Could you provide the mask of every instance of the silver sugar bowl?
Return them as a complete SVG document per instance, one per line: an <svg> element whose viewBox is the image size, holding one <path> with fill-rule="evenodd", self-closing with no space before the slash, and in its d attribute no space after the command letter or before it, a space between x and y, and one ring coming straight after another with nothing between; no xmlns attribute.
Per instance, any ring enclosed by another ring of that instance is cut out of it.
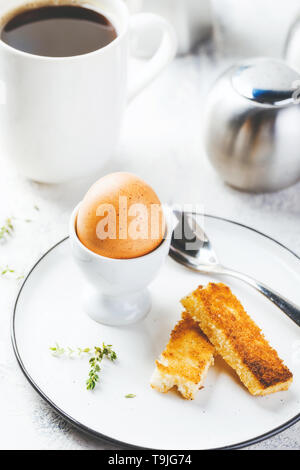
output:
<svg viewBox="0 0 300 470"><path fill-rule="evenodd" d="M219 78L209 94L204 116L204 138L206 151L209 159L216 170L227 183L241 190L253 192L262 192L275 191L289 186L297 182L300 178L300 75L281 60L259 58L247 60L230 68Z"/></svg>

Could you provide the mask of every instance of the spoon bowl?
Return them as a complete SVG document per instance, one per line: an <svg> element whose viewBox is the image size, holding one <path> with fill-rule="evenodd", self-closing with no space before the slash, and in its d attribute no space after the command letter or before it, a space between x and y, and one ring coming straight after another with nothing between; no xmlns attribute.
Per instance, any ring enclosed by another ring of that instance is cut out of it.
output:
<svg viewBox="0 0 300 470"><path fill-rule="evenodd" d="M223 266L219 261L217 256L207 235L199 225L193 213L176 210L174 213L178 221L174 229L172 236L169 254L175 261L194 271L201 273L208 273L234 277L250 285L266 297L271 301L300 327L300 308L291 302L280 294L264 284L244 273L229 269Z"/></svg>

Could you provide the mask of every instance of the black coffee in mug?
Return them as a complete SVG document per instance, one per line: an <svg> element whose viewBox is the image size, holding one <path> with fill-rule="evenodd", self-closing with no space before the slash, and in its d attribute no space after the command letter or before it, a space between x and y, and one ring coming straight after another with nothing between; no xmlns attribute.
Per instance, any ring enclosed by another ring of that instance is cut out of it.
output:
<svg viewBox="0 0 300 470"><path fill-rule="evenodd" d="M22 10L19 9L2 27L1 36L2 41L16 49L35 55L53 57L64 57L82 55L99 49L106 46L116 38L117 34L115 28L107 18L95 10L84 7L80 5L51 5L51 4L29 9L28 7Z"/></svg>

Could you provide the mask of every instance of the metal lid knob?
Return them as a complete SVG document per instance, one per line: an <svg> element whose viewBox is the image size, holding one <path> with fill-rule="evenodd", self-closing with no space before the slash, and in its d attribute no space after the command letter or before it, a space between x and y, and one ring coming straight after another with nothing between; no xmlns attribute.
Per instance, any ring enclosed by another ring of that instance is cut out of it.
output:
<svg viewBox="0 0 300 470"><path fill-rule="evenodd" d="M253 59L241 64L234 70L232 77L232 84L235 90L241 95L253 101L263 104L277 106L282 106L294 102L294 94L296 90L300 89L300 75L282 61L273 59Z"/></svg>

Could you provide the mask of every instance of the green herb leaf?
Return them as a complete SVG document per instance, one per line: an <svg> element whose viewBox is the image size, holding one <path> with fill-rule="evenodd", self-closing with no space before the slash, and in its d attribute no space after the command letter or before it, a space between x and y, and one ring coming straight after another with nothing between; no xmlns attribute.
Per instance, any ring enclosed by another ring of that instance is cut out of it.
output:
<svg viewBox="0 0 300 470"><path fill-rule="evenodd" d="M0 275L3 277L7 275L14 274L14 276L7 276L7 278L18 280L22 279L25 277L22 275L17 275L16 271L15 270L10 268L7 266L3 267L0 267Z"/></svg>
<svg viewBox="0 0 300 470"><path fill-rule="evenodd" d="M65 351L65 349L59 346L60 345L56 342L54 347L52 347L48 348L52 351L53 355L57 356L61 356L64 355Z"/></svg>
<svg viewBox="0 0 300 470"><path fill-rule="evenodd" d="M125 398L134 398L137 396L134 394L129 394L125 395Z"/></svg>
<svg viewBox="0 0 300 470"><path fill-rule="evenodd" d="M11 236L14 230L14 227L12 221L12 217L5 219L5 222L1 228L0 226L0 240L6 240L8 236Z"/></svg>

